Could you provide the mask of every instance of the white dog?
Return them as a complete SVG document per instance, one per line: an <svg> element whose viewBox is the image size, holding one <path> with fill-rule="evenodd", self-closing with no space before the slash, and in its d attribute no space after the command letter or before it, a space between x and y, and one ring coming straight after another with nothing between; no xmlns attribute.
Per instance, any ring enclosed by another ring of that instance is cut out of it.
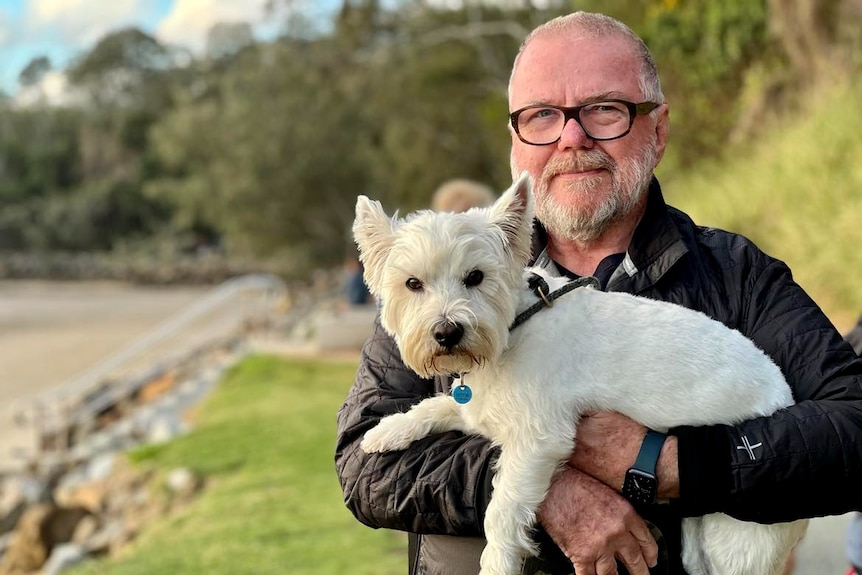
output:
<svg viewBox="0 0 862 575"><path fill-rule="evenodd" d="M485 521L487 544L481 558L481 575L512 575L519 572L525 553L536 552L529 534L553 476L572 453L579 416L589 410L617 410L658 432L675 426L732 423L774 412L793 403L791 393L778 367L746 337L701 313L680 306L621 293L608 293L589 288L576 288L510 332L516 313L539 301L527 287L523 270L530 256L533 209L529 177L523 176L491 207L458 214L423 211L403 219L387 217L380 204L360 195L353 229L371 292L381 301L381 324L395 339L406 364L422 376L459 374L473 397L461 405L449 394L425 399L407 412L386 417L364 436L361 448L367 452L398 450L427 435L450 430L482 434L502 447ZM683 520L683 564L691 575L770 575L780 573L791 549L805 531L807 521L770 525L742 522L720 513ZM553 291L568 282L532 268L527 272L542 275Z"/></svg>

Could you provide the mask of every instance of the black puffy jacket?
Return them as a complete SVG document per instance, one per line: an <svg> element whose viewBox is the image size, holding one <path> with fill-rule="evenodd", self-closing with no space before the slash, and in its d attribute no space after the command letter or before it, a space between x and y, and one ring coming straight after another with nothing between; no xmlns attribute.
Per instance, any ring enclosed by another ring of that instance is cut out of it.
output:
<svg viewBox="0 0 862 575"><path fill-rule="evenodd" d="M679 438L680 498L651 517L649 510L643 515L662 526L671 558L670 573L683 573L679 560L679 518L721 511L741 519L766 523L842 513L862 507L862 361L802 288L795 283L786 264L766 255L743 236L695 225L687 215L665 204L657 180L652 181L646 213L635 233L625 258L611 278L606 288L679 304L702 312L749 337L778 364L792 388L796 404L775 414L733 426L682 427L671 431ZM336 464L347 507L363 524L424 534L482 537L482 519L490 493L490 466L496 453L484 438L452 432L419 440L405 451L368 455L358 447L363 434L385 415L404 410L424 398L450 389L446 379L422 380L404 365L393 341L378 324L363 350L355 382L338 416ZM411 573L449 573L445 567L411 564ZM755 462L744 448L743 435L750 445L760 444ZM535 254L544 248L544 235L539 228L534 239ZM413 559L423 554L412 545ZM447 537L434 542L446 546Z"/></svg>

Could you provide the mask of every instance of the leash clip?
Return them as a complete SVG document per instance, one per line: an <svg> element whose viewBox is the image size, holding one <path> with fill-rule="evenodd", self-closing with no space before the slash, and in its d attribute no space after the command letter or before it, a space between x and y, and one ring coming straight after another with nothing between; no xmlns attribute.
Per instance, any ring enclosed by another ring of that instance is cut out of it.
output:
<svg viewBox="0 0 862 575"><path fill-rule="evenodd" d="M553 307L553 301L549 299L550 290L546 281L540 275L533 274L528 279L528 284L534 294L542 300L547 307Z"/></svg>

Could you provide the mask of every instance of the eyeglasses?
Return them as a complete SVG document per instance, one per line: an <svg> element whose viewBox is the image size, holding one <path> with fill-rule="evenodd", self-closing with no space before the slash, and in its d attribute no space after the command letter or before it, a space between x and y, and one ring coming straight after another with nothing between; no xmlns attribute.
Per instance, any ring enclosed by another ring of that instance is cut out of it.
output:
<svg viewBox="0 0 862 575"><path fill-rule="evenodd" d="M546 105L530 105L510 113L511 125L522 142L532 145L547 145L555 143L561 138L563 129L569 120L574 119L581 127L589 138L596 141L606 141L621 138L629 133L636 116L648 114L661 105L654 102L633 103L628 101L612 99L573 107Z"/></svg>

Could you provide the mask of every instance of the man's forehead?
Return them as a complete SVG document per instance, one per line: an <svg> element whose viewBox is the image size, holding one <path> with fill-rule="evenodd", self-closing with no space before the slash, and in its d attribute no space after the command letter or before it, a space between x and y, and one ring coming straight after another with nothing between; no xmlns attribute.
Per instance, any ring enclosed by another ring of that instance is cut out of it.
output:
<svg viewBox="0 0 862 575"><path fill-rule="evenodd" d="M535 38L528 44L516 65L512 78L511 89L512 104L515 108L535 102L547 102L552 99L560 103L574 104L573 100L587 100L612 93L623 99L635 97L639 92L640 63L630 43L620 36L593 36L556 33Z"/></svg>
<svg viewBox="0 0 862 575"><path fill-rule="evenodd" d="M561 31L556 31L544 34L534 38L527 44L516 65L515 74L534 68L538 64L544 67L574 65L582 67L595 67L638 62L638 58L634 47L629 39L620 35L605 35L597 36L581 32L569 33Z"/></svg>

